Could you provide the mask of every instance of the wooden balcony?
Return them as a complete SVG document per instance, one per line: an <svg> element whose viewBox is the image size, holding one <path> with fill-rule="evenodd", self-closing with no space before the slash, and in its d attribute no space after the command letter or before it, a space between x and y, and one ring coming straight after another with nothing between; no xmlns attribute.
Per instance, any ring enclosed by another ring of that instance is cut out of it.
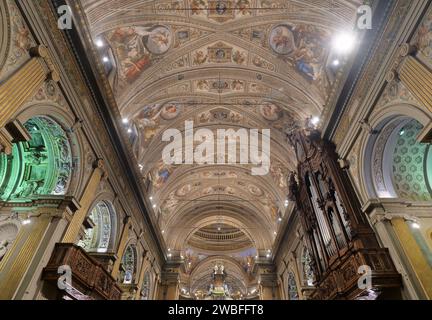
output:
<svg viewBox="0 0 432 320"><path fill-rule="evenodd" d="M55 247L52 255L48 264L44 269L42 278L57 288L59 298L77 300L120 300L122 296L122 290L108 271L106 271L102 265L94 259L84 250L80 247L73 244L63 243L57 243ZM69 266L72 273L72 283L64 290L59 289L57 283L62 274L57 272L61 266Z"/></svg>

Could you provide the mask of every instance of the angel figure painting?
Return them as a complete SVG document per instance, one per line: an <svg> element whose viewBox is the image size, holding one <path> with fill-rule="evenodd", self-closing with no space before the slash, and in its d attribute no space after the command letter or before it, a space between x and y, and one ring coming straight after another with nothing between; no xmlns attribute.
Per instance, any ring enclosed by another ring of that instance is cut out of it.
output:
<svg viewBox="0 0 432 320"><path fill-rule="evenodd" d="M118 60L119 67L118 70L120 80L132 83L147 69L152 65L152 59L154 55L158 55L166 53L169 49L172 43L172 35L169 29L163 26L157 26L155 27L129 27L119 28L110 33L107 38Z"/></svg>

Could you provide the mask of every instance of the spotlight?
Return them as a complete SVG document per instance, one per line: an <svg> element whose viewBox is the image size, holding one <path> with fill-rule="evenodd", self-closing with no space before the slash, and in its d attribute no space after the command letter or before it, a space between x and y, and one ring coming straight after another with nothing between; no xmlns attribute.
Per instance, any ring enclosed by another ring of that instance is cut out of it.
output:
<svg viewBox="0 0 432 320"><path fill-rule="evenodd" d="M356 40L355 39L355 35L351 33L345 32L343 32L336 36L333 40L333 49L337 52L341 54L347 54L351 52L354 48Z"/></svg>
<svg viewBox="0 0 432 320"><path fill-rule="evenodd" d="M274 235L277 235L277 233L278 232L274 231Z"/></svg>
<svg viewBox="0 0 432 320"><path fill-rule="evenodd" d="M312 125L317 125L319 123L320 119L320 118L315 116L315 118L314 116L311 120Z"/></svg>
<svg viewBox="0 0 432 320"><path fill-rule="evenodd" d="M333 62L333 66L339 66L340 65L340 61L337 59L336 58Z"/></svg>
<svg viewBox="0 0 432 320"><path fill-rule="evenodd" d="M22 221L22 225L27 225L31 223L31 220L28 218Z"/></svg>
<svg viewBox="0 0 432 320"><path fill-rule="evenodd" d="M282 220L281 216L280 218L279 216L278 221L281 222Z"/></svg>
<svg viewBox="0 0 432 320"><path fill-rule="evenodd" d="M109 58L105 56L102 58L103 62L107 63L108 61L109 63Z"/></svg>
<svg viewBox="0 0 432 320"><path fill-rule="evenodd" d="M126 124L130 121L126 118L123 118L122 120L123 124Z"/></svg>
<svg viewBox="0 0 432 320"><path fill-rule="evenodd" d="M158 206L155 204L154 203L153 208L156 208Z"/></svg>
<svg viewBox="0 0 432 320"><path fill-rule="evenodd" d="M128 133L132 133L132 129L129 128L127 131Z"/></svg>
<svg viewBox="0 0 432 320"><path fill-rule="evenodd" d="M149 198L151 202L153 199L153 197L151 196Z"/></svg>
<svg viewBox="0 0 432 320"><path fill-rule="evenodd" d="M163 235L165 232L165 230L160 231L162 232Z"/></svg>
<svg viewBox="0 0 432 320"><path fill-rule="evenodd" d="M96 46L100 48L104 46L104 42L100 39L96 41Z"/></svg>
<svg viewBox="0 0 432 320"><path fill-rule="evenodd" d="M167 256L170 258L172 257L172 254L170 253L169 252Z"/></svg>

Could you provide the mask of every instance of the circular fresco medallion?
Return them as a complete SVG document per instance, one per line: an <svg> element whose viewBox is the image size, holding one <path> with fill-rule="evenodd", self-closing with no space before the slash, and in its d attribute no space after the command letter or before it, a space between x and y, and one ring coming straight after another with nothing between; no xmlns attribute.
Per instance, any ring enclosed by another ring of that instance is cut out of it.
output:
<svg viewBox="0 0 432 320"><path fill-rule="evenodd" d="M168 103L163 106L161 110L161 117L165 120L170 120L174 119L178 116L180 112L180 108L178 104L179 103L171 102L173 103Z"/></svg>
<svg viewBox="0 0 432 320"><path fill-rule="evenodd" d="M278 25L271 30L269 38L269 42L270 46L277 54L286 55L291 54L296 48L294 36L290 28L286 25Z"/></svg>
<svg viewBox="0 0 432 320"><path fill-rule="evenodd" d="M144 42L146 47L151 53L156 54L162 54L166 53L169 49L172 43L173 39L172 34L169 28L164 26L157 26L152 29L150 35L146 36Z"/></svg>
<svg viewBox="0 0 432 320"><path fill-rule="evenodd" d="M279 107L272 103L268 102L265 102L260 106L259 111L260 113L263 118L269 121L275 121L281 118L282 114L282 110Z"/></svg>

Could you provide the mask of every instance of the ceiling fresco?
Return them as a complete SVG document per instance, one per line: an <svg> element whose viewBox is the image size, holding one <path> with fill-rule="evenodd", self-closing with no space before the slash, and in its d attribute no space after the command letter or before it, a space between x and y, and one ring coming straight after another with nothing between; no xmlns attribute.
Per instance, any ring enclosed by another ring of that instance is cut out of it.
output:
<svg viewBox="0 0 432 320"><path fill-rule="evenodd" d="M80 0L94 43L101 43L99 50L105 55L107 75L117 102L124 126L128 132L151 206L152 212L171 255L183 256L183 269L190 288L197 292L206 288L210 280L209 270L220 260L231 270L230 284L241 292L247 293L249 278L256 256L265 258L271 251L282 220L287 216L287 177L296 167L295 156L285 136L293 129L302 126L313 117L319 117L332 90L336 89L331 43L334 33L353 28L360 0L181 0L161 1L125 0ZM195 129L207 129L215 134L219 128L270 129L271 164L267 175L252 176L249 164L202 165L192 164L164 164L162 152L167 143L161 140L166 129L178 129L183 136L186 121L193 121ZM232 251L224 238L231 237L238 242Z"/></svg>

